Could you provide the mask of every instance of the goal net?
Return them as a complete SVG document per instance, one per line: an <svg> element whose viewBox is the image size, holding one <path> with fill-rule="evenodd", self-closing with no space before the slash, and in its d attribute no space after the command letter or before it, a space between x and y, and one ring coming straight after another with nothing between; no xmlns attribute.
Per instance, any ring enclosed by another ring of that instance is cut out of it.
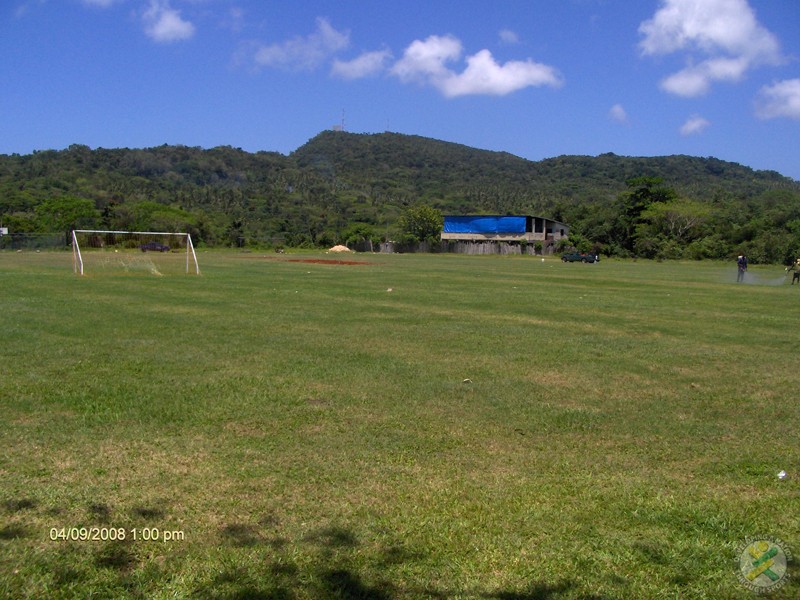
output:
<svg viewBox="0 0 800 600"><path fill-rule="evenodd" d="M73 265L75 273L80 274L106 272L151 274L158 276L172 274L200 274L199 267L190 234L180 233L86 230L73 230L72 235Z"/></svg>

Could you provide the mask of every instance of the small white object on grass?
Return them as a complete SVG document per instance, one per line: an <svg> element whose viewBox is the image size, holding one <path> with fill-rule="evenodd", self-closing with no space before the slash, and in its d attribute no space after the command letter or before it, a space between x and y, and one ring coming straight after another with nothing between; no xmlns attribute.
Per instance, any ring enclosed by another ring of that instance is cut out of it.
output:
<svg viewBox="0 0 800 600"><path fill-rule="evenodd" d="M786 474L785 470L781 470L777 475L777 477L781 480L785 479L787 476L787 472Z"/></svg>

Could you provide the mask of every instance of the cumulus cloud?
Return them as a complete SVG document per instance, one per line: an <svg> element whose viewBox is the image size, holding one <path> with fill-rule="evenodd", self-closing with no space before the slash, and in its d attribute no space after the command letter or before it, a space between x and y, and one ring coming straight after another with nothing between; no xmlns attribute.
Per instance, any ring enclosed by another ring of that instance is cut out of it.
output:
<svg viewBox="0 0 800 600"><path fill-rule="evenodd" d="M424 40L415 40L405 50L401 58L392 64L392 52L388 49L365 52L350 61L336 58L337 53L351 45L349 31L337 31L326 19L318 18L316 31L305 37L297 36L282 42L269 45L251 43L242 45L236 57L237 62L252 62L257 67L268 67L299 71L315 69L331 60L331 75L348 80L353 80L387 72L405 83L417 83L434 87L447 97L481 94L502 96L527 87L544 85L555 87L562 85L562 79L554 67L529 60L498 63L488 49L465 57L461 41L453 36L430 36ZM462 62L463 68L459 73L450 66Z"/></svg>
<svg viewBox="0 0 800 600"><path fill-rule="evenodd" d="M47 0L24 0L17 5L13 13L15 18L24 18L29 12L37 6L43 6Z"/></svg>
<svg viewBox="0 0 800 600"><path fill-rule="evenodd" d="M380 51L366 52L352 60L348 61L334 60L331 73L335 76L339 77L343 79L352 80L366 77L374 75L383 71L386 63L393 56L389 50L378 50Z"/></svg>
<svg viewBox="0 0 800 600"><path fill-rule="evenodd" d="M305 37L298 36L283 42L259 47L255 52L254 59L257 66L280 68L290 70L312 70L318 67L337 52L347 47L350 43L348 31L341 32L332 27L326 18L317 18L317 30Z"/></svg>
<svg viewBox="0 0 800 600"><path fill-rule="evenodd" d="M704 118L698 115L693 115L682 125L679 131L681 135L686 136L692 135L700 133L710 126L710 122Z"/></svg>
<svg viewBox="0 0 800 600"><path fill-rule="evenodd" d="M221 27L234 32L239 32L245 27L245 11L241 8L237 7L233 7L228 10L226 15L221 22Z"/></svg>
<svg viewBox="0 0 800 600"><path fill-rule="evenodd" d="M170 42L188 39L194 35L195 28L192 23L181 18L180 11L172 8L167 0L151 0L149 6L144 12L143 17L146 35L158 42Z"/></svg>
<svg viewBox="0 0 800 600"><path fill-rule="evenodd" d="M614 104L609 111L609 117L614 121L624 124L628 122L628 117L627 113L624 108L621 104Z"/></svg>
<svg viewBox="0 0 800 600"><path fill-rule="evenodd" d="M451 73L444 63L457 60L462 55L462 45L459 40L451 36L437 36L433 35L422 41L416 40L407 47L402 58L392 67L391 72L405 82L414 82L424 83L430 80L434 81L446 78Z"/></svg>
<svg viewBox="0 0 800 600"><path fill-rule="evenodd" d="M499 32L500 42L507 45L515 45L520 42L519 37L516 32L508 29L504 29Z"/></svg>
<svg viewBox="0 0 800 600"><path fill-rule="evenodd" d="M505 95L526 87L548 85L556 88L562 84L561 78L553 67L531 61L510 61L500 65L487 49L466 57L467 67L459 74L447 65L461 59L464 50L460 41L452 36L439 36L433 35L424 40L416 40L407 47L402 58L392 67L391 73L404 82L415 82L434 87L447 97L481 94L486 95Z"/></svg>
<svg viewBox="0 0 800 600"><path fill-rule="evenodd" d="M662 0L661 7L651 19L640 24L639 31L643 38L640 42L639 47L643 55L663 55L679 52L687 53L687 67L665 78L661 83L662 89L673 94L689 97L699 96L707 92L713 83L719 81L738 82L749 69L766 64L778 64L783 60L777 38L769 31L759 24L747 0Z"/></svg>
<svg viewBox="0 0 800 600"><path fill-rule="evenodd" d="M783 117L800 120L800 79L783 80L770 86L765 86L760 90L756 105L756 115L763 119L769 119Z"/></svg>

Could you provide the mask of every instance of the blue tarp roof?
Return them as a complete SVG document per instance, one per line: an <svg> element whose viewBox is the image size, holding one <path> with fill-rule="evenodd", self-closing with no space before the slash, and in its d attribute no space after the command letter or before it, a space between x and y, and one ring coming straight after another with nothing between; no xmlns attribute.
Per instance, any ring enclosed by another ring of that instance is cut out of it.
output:
<svg viewBox="0 0 800 600"><path fill-rule="evenodd" d="M524 216L490 216L486 215L476 216L444 216L444 233L463 233L486 234L513 233L525 233L527 218Z"/></svg>

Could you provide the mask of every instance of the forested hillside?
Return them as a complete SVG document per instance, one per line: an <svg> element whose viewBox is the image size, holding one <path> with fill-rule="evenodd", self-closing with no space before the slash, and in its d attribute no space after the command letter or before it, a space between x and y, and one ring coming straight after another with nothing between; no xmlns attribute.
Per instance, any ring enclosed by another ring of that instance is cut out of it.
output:
<svg viewBox="0 0 800 600"><path fill-rule="evenodd" d="M187 230L200 245L255 245L324 246L366 239L398 238L400 217L411 207L423 204L447 213L514 213L544 215L571 224L575 245L596 246L608 254L659 257L723 258L744 250L757 261L783 261L800 251L800 183L771 171L758 171L718 159L683 156L640 158L605 154L597 157L563 156L535 162L513 156L415 136L386 133L372 135L325 131L288 156L272 152L250 153L227 146L207 150L177 145L143 149L94 149L76 144L63 151L42 151L27 155L0 155L0 224L12 233L65 231L74 227L135 230Z"/></svg>

